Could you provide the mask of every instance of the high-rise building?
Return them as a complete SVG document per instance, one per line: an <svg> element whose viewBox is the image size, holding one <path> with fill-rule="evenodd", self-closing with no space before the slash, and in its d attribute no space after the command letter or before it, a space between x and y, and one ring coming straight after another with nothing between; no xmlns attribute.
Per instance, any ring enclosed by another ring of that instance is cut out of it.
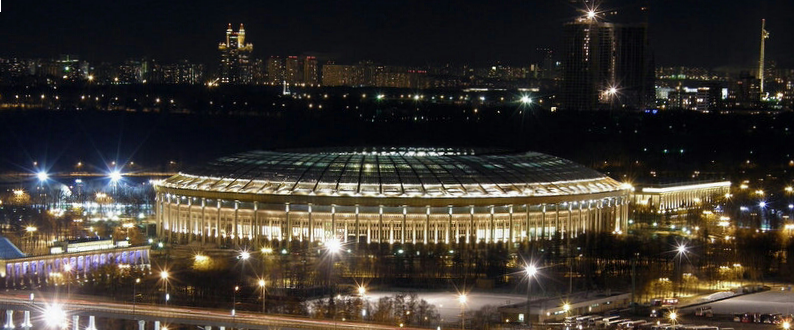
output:
<svg viewBox="0 0 794 330"><path fill-rule="evenodd" d="M251 43L245 43L245 32L243 24L240 25L239 31L235 32L232 29L231 24L229 24L226 33L226 38L225 42L221 42L218 47L221 53L221 60L219 76L219 82L229 84L249 84L252 80L252 71L250 58L253 48Z"/></svg>
<svg viewBox="0 0 794 330"><path fill-rule="evenodd" d="M322 84L325 86L360 86L364 84L363 74L363 70L360 66L354 65L325 64L322 68Z"/></svg>
<svg viewBox="0 0 794 330"><path fill-rule="evenodd" d="M318 66L317 59L313 56L306 56L304 60L303 71L303 82L308 85L315 85L319 84Z"/></svg>
<svg viewBox="0 0 794 330"><path fill-rule="evenodd" d="M632 109L642 109L652 106L654 98L654 84L653 67L647 43L646 24L620 24L600 22L593 16L564 24L563 81L563 108L570 110L588 110L625 108Z"/></svg>
<svg viewBox="0 0 794 330"><path fill-rule="evenodd" d="M729 86L729 93L727 102L729 107L741 109L752 109L760 106L760 79L752 75L747 71L742 71L737 79L732 80Z"/></svg>
<svg viewBox="0 0 794 330"><path fill-rule="evenodd" d="M301 71L301 67L298 56L289 56L286 60L286 64L285 79L288 84L292 85L296 85L302 83L303 75Z"/></svg>
<svg viewBox="0 0 794 330"><path fill-rule="evenodd" d="M275 56L271 56L267 61L266 65L267 75L267 81L272 85L280 85L285 79L285 67L284 62L281 57Z"/></svg>

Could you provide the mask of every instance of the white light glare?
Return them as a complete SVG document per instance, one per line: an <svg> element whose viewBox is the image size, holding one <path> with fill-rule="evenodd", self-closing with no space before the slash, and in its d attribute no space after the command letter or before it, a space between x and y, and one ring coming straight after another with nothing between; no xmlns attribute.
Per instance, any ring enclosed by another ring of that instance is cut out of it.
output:
<svg viewBox="0 0 794 330"><path fill-rule="evenodd" d="M48 178L48 174L46 172L42 171L37 173L37 177L39 181L46 181Z"/></svg>
<svg viewBox="0 0 794 330"><path fill-rule="evenodd" d="M533 276L536 274L537 270L537 268L533 265L528 265L525 269L528 276Z"/></svg>
<svg viewBox="0 0 794 330"><path fill-rule="evenodd" d="M339 252L341 248L341 243L340 241L336 239L332 239L332 240L327 241L326 246L329 252L335 253Z"/></svg>
<svg viewBox="0 0 794 330"><path fill-rule="evenodd" d="M111 180L115 182L121 180L122 176L120 172L121 171L115 170L111 172L110 175Z"/></svg>
<svg viewBox="0 0 794 330"><path fill-rule="evenodd" d="M66 324L67 316L65 311L61 305L57 304L54 304L47 307L44 312L45 321L48 326L53 328L64 327Z"/></svg>

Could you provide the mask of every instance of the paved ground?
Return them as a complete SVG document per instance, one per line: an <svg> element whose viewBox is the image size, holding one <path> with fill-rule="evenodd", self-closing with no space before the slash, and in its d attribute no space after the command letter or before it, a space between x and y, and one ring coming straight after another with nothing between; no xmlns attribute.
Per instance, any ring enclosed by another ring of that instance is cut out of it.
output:
<svg viewBox="0 0 794 330"><path fill-rule="evenodd" d="M724 300L707 304L713 308L714 314L729 314L750 312L757 313L771 313L794 314L794 291L781 291L779 287L773 287L770 291L738 296ZM684 309L685 313L692 309Z"/></svg>
<svg viewBox="0 0 794 330"><path fill-rule="evenodd" d="M460 304L458 300L459 294L454 292L417 292L419 298L427 301L428 303L436 306L444 322L450 322L459 319L461 308ZM466 312L467 314L480 309L486 305L503 306L501 305L512 304L526 301L526 295L503 293L471 292L467 294ZM367 297L370 302L374 303L380 298L386 296L392 296L398 293L398 291L379 291L367 293Z"/></svg>
<svg viewBox="0 0 794 330"><path fill-rule="evenodd" d="M769 325L732 323L732 314L748 312L759 313L771 313L794 314L794 291L781 291L779 287L774 287L771 291L736 296L728 299L706 304L712 307L716 317L710 320L692 316L694 308L685 308L680 311L683 323L692 324L713 324L722 327L732 327L736 329L757 329L776 328ZM429 303L436 306L444 322L454 322L459 320L461 308L458 298L459 294L455 291L437 292L421 292L417 292L420 299L424 299ZM483 292L475 292L467 293L467 302L465 307L467 315L487 305L501 306L511 304L525 302L527 297L522 294ZM401 291L375 291L367 293L366 297L372 304L382 297L395 295ZM652 320L645 315L631 318L637 319Z"/></svg>

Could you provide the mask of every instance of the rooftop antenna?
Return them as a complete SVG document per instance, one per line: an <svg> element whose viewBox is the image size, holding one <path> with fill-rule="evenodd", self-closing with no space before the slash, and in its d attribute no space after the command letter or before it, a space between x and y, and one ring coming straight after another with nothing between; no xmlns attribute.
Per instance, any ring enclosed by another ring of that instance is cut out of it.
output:
<svg viewBox="0 0 794 330"><path fill-rule="evenodd" d="M761 39L760 50L759 66L760 88L760 94L763 99L764 93L764 69L765 47L765 39L769 38L769 32L765 28L765 19L762 19Z"/></svg>

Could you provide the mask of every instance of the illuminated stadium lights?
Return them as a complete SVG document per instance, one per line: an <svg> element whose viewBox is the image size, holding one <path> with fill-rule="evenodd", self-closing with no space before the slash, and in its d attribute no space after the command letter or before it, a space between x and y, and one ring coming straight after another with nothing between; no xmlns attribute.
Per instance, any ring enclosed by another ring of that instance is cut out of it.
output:
<svg viewBox="0 0 794 330"><path fill-rule="evenodd" d="M341 245L352 242L381 243L516 243L552 237L559 231L576 236L586 231L605 232L625 231L628 219L629 187L595 171L561 158L532 152L518 154L486 153L469 149L429 148L371 148L354 150L328 150L293 152L253 151L221 158L206 165L156 183L158 219L162 236L185 242L253 244L258 250L263 240L287 242L300 240L327 244L330 239L338 239ZM499 229L487 230L494 223L499 223Z"/></svg>

